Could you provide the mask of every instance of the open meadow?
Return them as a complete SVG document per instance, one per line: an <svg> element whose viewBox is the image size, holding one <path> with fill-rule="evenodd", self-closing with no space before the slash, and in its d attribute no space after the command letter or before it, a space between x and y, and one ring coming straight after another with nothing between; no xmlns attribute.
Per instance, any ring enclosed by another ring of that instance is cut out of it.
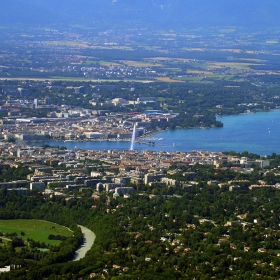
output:
<svg viewBox="0 0 280 280"><path fill-rule="evenodd" d="M1 233L5 235L6 233L10 234L11 233L17 233L17 235L22 237L24 240L31 239L37 242L53 245L57 245L62 241L56 240L49 240L48 237L50 235L59 235L68 237L72 236L72 231L65 227L51 222L40 220L28 220L22 219L24 220L0 220L0 229Z"/></svg>

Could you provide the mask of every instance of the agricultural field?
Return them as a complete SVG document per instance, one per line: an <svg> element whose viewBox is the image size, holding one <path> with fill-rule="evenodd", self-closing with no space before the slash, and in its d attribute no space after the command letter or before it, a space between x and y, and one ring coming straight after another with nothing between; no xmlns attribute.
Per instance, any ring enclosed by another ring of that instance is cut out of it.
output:
<svg viewBox="0 0 280 280"><path fill-rule="evenodd" d="M258 83L267 85L271 82L276 84L280 69L280 49L278 44L279 31L275 29L268 30L261 33L247 30L240 29L234 26L224 27L172 30L129 30L128 34L122 30L109 29L97 33L95 29L88 29L80 26L64 32L57 32L51 28L32 30L23 30L15 34L13 29L7 29L1 35L0 78L5 79L21 79L77 81L91 81L108 82L117 81L141 82L145 81L162 82L174 82L179 81L185 83L199 84L212 83L216 84L222 82L237 83L241 80L250 83Z"/></svg>
<svg viewBox="0 0 280 280"><path fill-rule="evenodd" d="M45 244L54 245L58 245L62 242L58 240L49 240L48 237L50 235L59 235L69 237L73 235L72 231L67 228L57 224L46 221L40 220L0 220L0 231L5 237L5 234L18 233L16 234L26 241L28 238L40 243L44 242Z"/></svg>

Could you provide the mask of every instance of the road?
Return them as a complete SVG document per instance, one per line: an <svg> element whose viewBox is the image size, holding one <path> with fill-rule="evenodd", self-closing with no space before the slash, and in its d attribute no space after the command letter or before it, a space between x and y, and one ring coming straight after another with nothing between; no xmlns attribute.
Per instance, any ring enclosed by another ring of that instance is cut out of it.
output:
<svg viewBox="0 0 280 280"><path fill-rule="evenodd" d="M92 231L87 228L83 226L79 225L84 236L84 242L81 246L76 252L72 260L73 261L77 261L85 257L86 254L91 248L94 243L96 237L94 233Z"/></svg>

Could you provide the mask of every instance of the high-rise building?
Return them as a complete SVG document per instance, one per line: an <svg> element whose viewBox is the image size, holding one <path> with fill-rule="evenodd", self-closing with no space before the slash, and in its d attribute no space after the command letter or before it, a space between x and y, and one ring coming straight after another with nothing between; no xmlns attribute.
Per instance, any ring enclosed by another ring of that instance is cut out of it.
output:
<svg viewBox="0 0 280 280"><path fill-rule="evenodd" d="M20 94L20 96L24 96L22 97L27 96L28 96L28 92L29 94L28 89L20 88L18 88L18 90Z"/></svg>
<svg viewBox="0 0 280 280"><path fill-rule="evenodd" d="M81 87L75 87L74 90L75 88L75 93L78 94L84 94L85 92L85 87L83 86L79 86Z"/></svg>
<svg viewBox="0 0 280 280"><path fill-rule="evenodd" d="M36 109L37 107L38 109L39 101L38 99L34 99L34 103Z"/></svg>
<svg viewBox="0 0 280 280"><path fill-rule="evenodd" d="M51 98L47 96L47 98L46 96L44 101L45 105L51 105L52 103L52 99Z"/></svg>

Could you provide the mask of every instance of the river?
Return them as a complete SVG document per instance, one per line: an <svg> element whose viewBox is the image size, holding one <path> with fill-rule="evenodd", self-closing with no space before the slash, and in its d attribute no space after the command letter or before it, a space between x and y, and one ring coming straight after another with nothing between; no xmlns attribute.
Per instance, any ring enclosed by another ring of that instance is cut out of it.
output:
<svg viewBox="0 0 280 280"><path fill-rule="evenodd" d="M94 233L89 229L83 226L79 225L84 236L84 242L81 246L75 253L74 257L73 257L72 261L77 261L85 257L86 254L91 248L94 243L96 237Z"/></svg>
<svg viewBox="0 0 280 280"><path fill-rule="evenodd" d="M222 151L232 151L241 152L246 151L264 156L274 152L280 155L280 110L252 114L236 115L220 117L216 118L224 124L222 128L199 129L183 129L167 131L155 134L151 140L156 143L154 146L136 143L134 148L139 150L146 149L157 151L183 151L185 152L193 150ZM48 141L34 143L39 146L43 144L65 146L69 149L77 148L91 150L129 150L130 146L130 142L126 141L76 142Z"/></svg>

